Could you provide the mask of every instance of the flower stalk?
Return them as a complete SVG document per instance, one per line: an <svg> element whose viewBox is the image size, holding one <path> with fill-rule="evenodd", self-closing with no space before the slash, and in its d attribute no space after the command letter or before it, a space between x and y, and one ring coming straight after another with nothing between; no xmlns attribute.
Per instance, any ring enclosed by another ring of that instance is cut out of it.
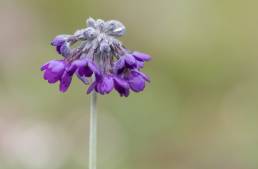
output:
<svg viewBox="0 0 258 169"><path fill-rule="evenodd" d="M94 90L91 95L90 112L90 126L89 133L90 131L89 138L89 169L96 169L97 161L97 111L96 107L97 101L97 94Z"/></svg>

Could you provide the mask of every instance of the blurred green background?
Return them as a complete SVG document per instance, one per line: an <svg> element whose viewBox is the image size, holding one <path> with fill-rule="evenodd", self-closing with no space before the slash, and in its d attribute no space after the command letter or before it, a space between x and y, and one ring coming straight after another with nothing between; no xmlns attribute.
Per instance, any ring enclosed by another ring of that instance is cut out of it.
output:
<svg viewBox="0 0 258 169"><path fill-rule="evenodd" d="M85 94L86 88L76 77L68 92L64 94L59 93L57 85L49 85L43 78L39 69L42 64L51 59L59 57L49 43L57 34L70 33L85 26L85 20L89 17L120 20L127 28L127 34L121 39L128 48L145 52L153 56L153 60L145 65L144 72L150 76L152 81L141 94L132 94L127 98L120 98L117 93L100 97L98 101L98 169L254 169L258 168L258 49L258 1L252 0L118 0L102 1L93 0L0 0L0 142L0 169L87 169L88 163L89 96Z"/></svg>

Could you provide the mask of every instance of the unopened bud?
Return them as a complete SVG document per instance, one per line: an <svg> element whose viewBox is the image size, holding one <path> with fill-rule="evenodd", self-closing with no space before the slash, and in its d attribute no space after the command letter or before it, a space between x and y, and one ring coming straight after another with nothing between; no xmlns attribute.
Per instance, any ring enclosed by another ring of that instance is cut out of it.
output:
<svg viewBox="0 0 258 169"><path fill-rule="evenodd" d="M115 20L111 20L107 22L106 23L106 28L109 35L116 36L121 36L125 34L126 30L125 26L120 22Z"/></svg>
<svg viewBox="0 0 258 169"><path fill-rule="evenodd" d="M106 41L102 41L100 44L100 51L103 53L109 53L111 50L110 46Z"/></svg>
<svg viewBox="0 0 258 169"><path fill-rule="evenodd" d="M71 49L69 43L65 43L61 46L60 50L60 54L61 52L62 56L67 57L71 54Z"/></svg>
<svg viewBox="0 0 258 169"><path fill-rule="evenodd" d="M93 18L89 17L91 18L88 18L86 22L88 27L96 28L96 22Z"/></svg>
<svg viewBox="0 0 258 169"><path fill-rule="evenodd" d="M84 34L84 36L87 40L91 40L97 37L97 33L95 29L91 27L90 27L86 28L86 29L83 34Z"/></svg>

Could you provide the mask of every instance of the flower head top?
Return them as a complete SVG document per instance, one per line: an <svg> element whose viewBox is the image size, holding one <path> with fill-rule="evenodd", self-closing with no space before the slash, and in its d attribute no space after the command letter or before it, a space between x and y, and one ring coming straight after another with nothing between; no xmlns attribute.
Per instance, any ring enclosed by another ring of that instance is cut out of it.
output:
<svg viewBox="0 0 258 169"><path fill-rule="evenodd" d="M88 94L94 90L101 94L108 94L114 89L122 96L128 97L130 91L138 92L143 91L145 87L145 83L150 81L146 75L140 71L143 67L145 62L151 59L149 55L139 52L129 50L116 38L125 34L126 28L121 22L115 20L105 21L100 19L96 20L90 17L87 21L87 27L84 29L78 30L72 35L67 35L65 34L56 36L50 44L55 47L58 54L62 55L64 59L58 60L52 60L43 65L41 69L44 73L44 79L51 83L60 82L60 91L63 92L67 91L71 83L74 74L86 84L89 84L88 78L94 76L94 80L90 85L87 91Z"/></svg>

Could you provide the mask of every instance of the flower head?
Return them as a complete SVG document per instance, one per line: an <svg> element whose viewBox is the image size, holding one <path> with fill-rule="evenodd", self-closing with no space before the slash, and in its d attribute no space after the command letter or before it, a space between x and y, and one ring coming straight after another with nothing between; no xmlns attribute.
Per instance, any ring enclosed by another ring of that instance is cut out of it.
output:
<svg viewBox="0 0 258 169"><path fill-rule="evenodd" d="M50 44L55 47L58 53L63 56L63 60L53 60L48 62L41 67L41 70L44 71L44 79L51 83L60 82L60 91L63 92L67 91L71 83L73 75L76 74L78 78L86 84L90 84L88 78L94 77L92 82L88 88L87 93L90 93L94 90L102 95L110 93L114 89L122 96L128 97L130 91L138 92L143 91L147 82L151 82L145 74L140 71L144 66L145 62L151 60L150 56L144 53L129 50L116 38L124 35L126 30L124 25L120 22L115 20L104 21L100 19L96 20L90 17L87 21L87 26L85 29L77 30L74 34L70 35L65 34L56 36Z"/></svg>

